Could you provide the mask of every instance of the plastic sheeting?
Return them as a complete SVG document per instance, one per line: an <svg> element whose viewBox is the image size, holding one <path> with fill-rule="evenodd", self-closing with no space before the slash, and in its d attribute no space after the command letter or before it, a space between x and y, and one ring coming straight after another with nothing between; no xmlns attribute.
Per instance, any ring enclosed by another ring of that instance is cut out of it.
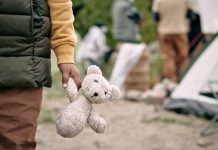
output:
<svg viewBox="0 0 218 150"><path fill-rule="evenodd" d="M218 32L218 12L217 14L218 1L216 0L195 0L198 6L199 11L201 18L202 32L208 34L212 34Z"/></svg>

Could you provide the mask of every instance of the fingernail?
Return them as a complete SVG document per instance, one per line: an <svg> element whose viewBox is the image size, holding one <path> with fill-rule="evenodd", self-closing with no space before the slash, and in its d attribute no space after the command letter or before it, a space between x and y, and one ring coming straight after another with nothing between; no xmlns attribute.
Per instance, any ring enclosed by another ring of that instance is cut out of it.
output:
<svg viewBox="0 0 218 150"><path fill-rule="evenodd" d="M63 87L66 88L67 86L67 84L63 84Z"/></svg>

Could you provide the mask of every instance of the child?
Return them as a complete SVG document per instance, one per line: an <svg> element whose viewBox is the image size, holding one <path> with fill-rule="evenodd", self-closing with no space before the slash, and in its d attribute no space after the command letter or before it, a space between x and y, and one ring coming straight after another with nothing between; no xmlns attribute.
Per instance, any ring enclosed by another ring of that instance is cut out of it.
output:
<svg viewBox="0 0 218 150"><path fill-rule="evenodd" d="M69 77L72 77L79 88L81 83L78 68L74 65L73 54L76 41L76 36L72 27L73 20L72 9L72 4L71 0L34 0L30 1L22 0L1 0L0 9L0 59L0 141L0 150L13 150L17 149L22 150L32 150L36 148L35 136L37 125L37 121L40 109L42 98L42 92L43 86L51 87L50 60L50 41L57 58L58 66L61 72L63 86L66 87Z"/></svg>

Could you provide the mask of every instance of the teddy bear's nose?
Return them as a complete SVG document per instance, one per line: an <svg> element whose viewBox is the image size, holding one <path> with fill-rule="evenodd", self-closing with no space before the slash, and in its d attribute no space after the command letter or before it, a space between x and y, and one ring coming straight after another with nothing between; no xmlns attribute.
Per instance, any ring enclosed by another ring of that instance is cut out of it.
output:
<svg viewBox="0 0 218 150"><path fill-rule="evenodd" d="M94 93L94 96L98 96L98 93Z"/></svg>

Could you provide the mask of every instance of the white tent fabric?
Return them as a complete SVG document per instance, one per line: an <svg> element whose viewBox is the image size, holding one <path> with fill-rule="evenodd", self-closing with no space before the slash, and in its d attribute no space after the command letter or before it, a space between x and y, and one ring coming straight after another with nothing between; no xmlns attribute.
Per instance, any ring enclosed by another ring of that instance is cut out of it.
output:
<svg viewBox="0 0 218 150"><path fill-rule="evenodd" d="M123 90L123 84L129 72L132 68L139 60L142 55L143 51L146 50L146 44L137 44L129 43L125 43L120 46L116 62L112 71L112 73L109 81L110 81L111 84L115 85L121 89L122 92Z"/></svg>
<svg viewBox="0 0 218 150"><path fill-rule="evenodd" d="M218 15L217 10L218 4L218 0L195 0L195 1L197 4L197 6L199 10L198 10L200 14L201 18L202 32L208 34L213 34L217 32L218 32Z"/></svg>
<svg viewBox="0 0 218 150"><path fill-rule="evenodd" d="M217 112L218 114L218 100L201 94L202 88L203 86L208 85L207 83L218 79L218 74L213 74L218 72L216 69L218 69L217 65L218 63L218 38L217 34L211 43L210 43L199 57L191 67L186 74L180 84L171 95L171 97L166 101L165 106L166 109L184 112L188 113L193 112L197 115L204 115L208 117L213 117ZM212 78L208 77L213 77L213 80Z"/></svg>
<svg viewBox="0 0 218 150"><path fill-rule="evenodd" d="M215 66L214 70L210 73L209 78L209 83L205 83L201 90L201 93L207 93L211 92L211 87L212 89L212 90L218 93L218 62Z"/></svg>
<svg viewBox="0 0 218 150"><path fill-rule="evenodd" d="M172 95L173 98L184 97L190 98L191 95L191 97L199 95L199 91L208 80L209 75L211 74L216 67L216 66L218 62L218 38L217 38L212 42L214 43L210 44L206 51L202 54L191 68L182 81L179 86ZM187 88L188 86L188 90Z"/></svg>

